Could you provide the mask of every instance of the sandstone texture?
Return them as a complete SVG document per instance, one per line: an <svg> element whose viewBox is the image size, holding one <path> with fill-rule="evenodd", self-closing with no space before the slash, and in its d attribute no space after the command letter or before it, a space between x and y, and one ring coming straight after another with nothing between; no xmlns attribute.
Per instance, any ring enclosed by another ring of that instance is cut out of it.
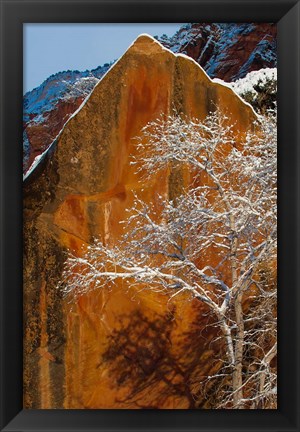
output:
<svg viewBox="0 0 300 432"><path fill-rule="evenodd" d="M63 299L60 288L61 276L68 249L78 256L94 238L100 238L111 245L121 236L122 226L118 223L127 218L126 210L132 207L135 194L146 202L154 201L156 194L172 194L177 183L165 175L155 177L147 184L141 184L133 166L129 164L129 156L136 154L136 143L133 139L149 121L156 119L161 113L170 114L174 110L187 116L203 119L216 107L228 115L228 121L236 123L236 134L243 134L253 123L256 117L251 107L243 102L230 88L211 81L198 64L183 55L175 55L149 36L141 35L96 86L81 108L66 124L51 147L24 182L24 408L141 408L135 404L125 403L127 389L111 373L107 363L109 343L114 332L132 316L140 316L149 321L165 316L168 311L167 299L158 295L126 289L120 284L113 288L84 295L75 301ZM170 331L171 350L174 355L182 350L182 339L195 326L204 332L205 343L198 345L198 376L205 375L217 367L214 358L217 348L209 344L214 335L213 330L206 330L207 321L199 321L203 307L190 302L177 302L172 313L176 320ZM159 408L193 408L187 394L167 396ZM152 407L163 386L163 382L156 385L156 393L146 394L144 400L145 407ZM131 340L135 337L132 329Z"/></svg>
<svg viewBox="0 0 300 432"><path fill-rule="evenodd" d="M159 37L160 42L175 53L185 53L201 65L211 78L219 78L225 81L230 82L245 77L249 72L265 68L275 68L277 63L276 46L276 39L277 29L275 23L226 23L222 24L206 23L195 23L182 26L173 37ZM48 148L70 116L75 112L85 98L92 90L96 83L111 68L112 62L90 71L72 71L60 72L50 77L37 88L26 94L24 98L24 118L23 122L24 136L23 140L24 156L23 169L24 173L29 169L35 158Z"/></svg>

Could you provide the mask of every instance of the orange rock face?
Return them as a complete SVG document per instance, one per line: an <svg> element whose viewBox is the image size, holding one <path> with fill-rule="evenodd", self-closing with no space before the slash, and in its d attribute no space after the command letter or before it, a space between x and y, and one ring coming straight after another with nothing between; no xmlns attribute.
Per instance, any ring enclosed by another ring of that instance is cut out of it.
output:
<svg viewBox="0 0 300 432"><path fill-rule="evenodd" d="M169 195L174 187L165 173L142 185L134 169L129 163L129 156L137 153L134 139L148 122L157 118L161 113L170 114L175 109L190 117L205 118L214 105L225 112L241 133L249 128L255 119L254 111L228 88L212 82L195 62L182 55L175 55L148 36L140 36L95 88L83 107L66 125L45 157L25 181L24 194L24 407L29 408L140 408L137 404L124 402L129 389L115 378L108 364L108 350L114 333L138 312L151 322L166 314L169 308L166 297L156 294L142 293L120 284L110 290L94 291L70 303L63 299L59 286L67 248L79 255L97 236L111 245L120 237L122 230L119 222L127 218L126 210L132 207L135 194L146 202L153 201L157 193ZM177 301L173 312L174 322L170 330L171 347L168 355L176 357L183 348L182 338L196 323L205 331L206 322L198 322L202 307L190 302ZM213 360L215 353L209 343L214 335L211 330L197 350L199 375L209 373L216 365ZM159 400L160 408L188 408L193 406L188 394L181 393ZM144 395L144 405L154 407L164 386L163 380Z"/></svg>
<svg viewBox="0 0 300 432"><path fill-rule="evenodd" d="M190 31L193 37L177 48L177 52L183 52L192 58L206 70L211 77L216 77L229 82L245 76L249 71L275 66L275 45L277 29L275 23L263 23L247 24L246 28L232 38L232 36L227 28L225 36L220 34L220 30L217 24L194 23ZM26 132L29 144L28 154L24 161L24 173L28 170L35 158L48 148L69 118L82 103L84 96L68 96L68 100L60 100L53 106L51 111L45 112L41 122L36 121L31 118L34 114L30 115L30 120L24 123L24 131ZM178 41L185 40L184 27L179 32ZM160 39L169 48L170 42ZM230 39L230 44L224 44L224 39Z"/></svg>

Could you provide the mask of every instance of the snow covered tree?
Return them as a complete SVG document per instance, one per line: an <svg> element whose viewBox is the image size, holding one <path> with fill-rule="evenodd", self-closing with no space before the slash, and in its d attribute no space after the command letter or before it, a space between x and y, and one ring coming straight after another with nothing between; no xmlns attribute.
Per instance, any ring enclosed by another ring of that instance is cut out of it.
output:
<svg viewBox="0 0 300 432"><path fill-rule="evenodd" d="M120 241L113 245L105 245L100 239L91 245L82 257L70 256L65 269L65 295L80 295L94 289L105 289L118 280L127 281L131 287L163 293L173 299L184 294L205 304L219 330L219 344L224 347L224 355L220 359L219 373L205 378L202 384L202 390L213 397L215 408L239 409L250 408L276 408L276 356L277 352L276 333L276 201L277 195L276 120L274 116L259 119L254 131L238 135L227 117L217 110L202 121L185 119L178 115L162 117L146 126L141 137L137 139L138 155L131 161L143 182L164 170L171 177L177 172L185 173L178 188L167 196L157 196L154 203L146 204L136 195L135 204L124 224L124 234Z"/></svg>
<svg viewBox="0 0 300 432"><path fill-rule="evenodd" d="M251 104L256 112L265 115L271 110L276 110L277 86L277 68L264 68L260 70L249 72L246 76L231 83L230 84L234 91L240 95L245 101Z"/></svg>

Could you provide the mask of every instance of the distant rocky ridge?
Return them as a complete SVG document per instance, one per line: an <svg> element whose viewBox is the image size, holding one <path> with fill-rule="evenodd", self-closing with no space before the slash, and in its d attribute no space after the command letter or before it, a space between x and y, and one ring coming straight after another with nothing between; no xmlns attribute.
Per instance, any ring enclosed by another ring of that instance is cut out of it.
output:
<svg viewBox="0 0 300 432"><path fill-rule="evenodd" d="M164 35L157 38L160 43L175 53L183 53L191 57L200 64L211 78L219 78L228 82L243 78L251 71L263 68L276 68L276 25L267 23L225 24L196 24L185 24L170 38ZM110 68L113 61L90 71L70 71L60 72L51 76L38 87L24 95L23 130L23 172L26 173L36 157L48 148L69 118L78 108L97 83Z"/></svg>
<svg viewBox="0 0 300 432"><path fill-rule="evenodd" d="M170 39L165 35L157 38L161 43L175 53L183 53L193 58L206 72L212 78L219 78L225 81L230 82L245 77L249 72L265 68L273 68L277 66L276 43L277 26L273 23L195 23L183 25Z"/></svg>
<svg viewBox="0 0 300 432"><path fill-rule="evenodd" d="M39 86L31 91L26 93L24 97L23 110L23 172L26 172L33 162L36 156L40 155L51 143L60 131L70 115L74 113L84 100L90 93L99 80L111 67L112 63L107 63L90 71L87 70L83 72L77 71L65 71L52 75Z"/></svg>

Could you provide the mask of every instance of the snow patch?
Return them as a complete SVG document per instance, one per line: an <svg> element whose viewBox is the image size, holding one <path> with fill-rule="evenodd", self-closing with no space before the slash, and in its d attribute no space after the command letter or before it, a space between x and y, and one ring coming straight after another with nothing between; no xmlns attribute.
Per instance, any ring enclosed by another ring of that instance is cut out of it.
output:
<svg viewBox="0 0 300 432"><path fill-rule="evenodd" d="M259 82L263 85L270 80L277 81L277 68L266 68L250 72L243 78L233 82L229 84L233 90L240 95L246 94L248 92L257 92L253 89Z"/></svg>
<svg viewBox="0 0 300 432"><path fill-rule="evenodd" d="M28 170L23 176L23 181L27 179L27 178L34 170L38 165L40 162L45 156L49 149L48 147L48 149L44 151L44 152L37 156L35 158L32 164Z"/></svg>
<svg viewBox="0 0 300 432"><path fill-rule="evenodd" d="M253 71L248 73L245 77L230 83L225 82L218 78L214 78L213 82L224 86L229 88L234 91L237 96L246 104L252 108L253 112L258 115L254 110L251 104L245 101L243 98L247 93L251 93L254 100L258 94L254 87L260 83L261 87L265 85L267 81L271 80L277 82L277 68L264 68L257 71Z"/></svg>

